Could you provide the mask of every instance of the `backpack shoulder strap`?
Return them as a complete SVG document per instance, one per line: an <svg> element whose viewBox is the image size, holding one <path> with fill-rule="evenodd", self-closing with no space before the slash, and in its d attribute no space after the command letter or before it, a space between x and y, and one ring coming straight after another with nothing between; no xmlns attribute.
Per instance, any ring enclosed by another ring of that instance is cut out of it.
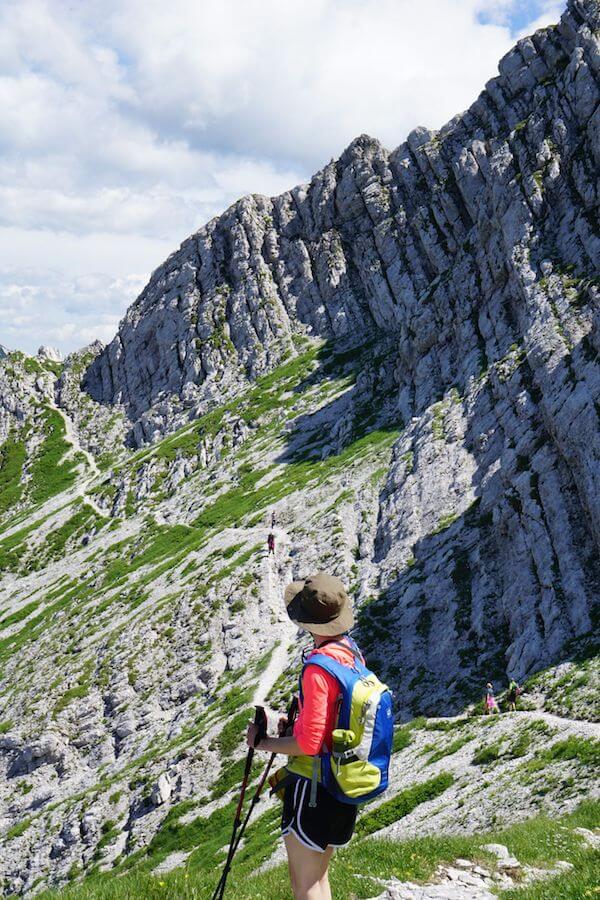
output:
<svg viewBox="0 0 600 900"><path fill-rule="evenodd" d="M343 687L356 676L356 672L351 668L325 654L318 653L311 656L305 663L302 672L303 674L307 666L312 665L316 665L336 678Z"/></svg>

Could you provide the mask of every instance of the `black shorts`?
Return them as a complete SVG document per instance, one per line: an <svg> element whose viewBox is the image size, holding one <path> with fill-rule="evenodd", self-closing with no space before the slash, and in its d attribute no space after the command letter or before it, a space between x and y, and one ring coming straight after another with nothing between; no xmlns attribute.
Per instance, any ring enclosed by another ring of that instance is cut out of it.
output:
<svg viewBox="0 0 600 900"><path fill-rule="evenodd" d="M331 796L321 785L317 786L316 808L309 807L311 784L307 779L299 779L285 788L281 827L283 836L292 833L304 846L323 853L328 846L339 847L348 843L353 835L358 808L354 805L343 803Z"/></svg>

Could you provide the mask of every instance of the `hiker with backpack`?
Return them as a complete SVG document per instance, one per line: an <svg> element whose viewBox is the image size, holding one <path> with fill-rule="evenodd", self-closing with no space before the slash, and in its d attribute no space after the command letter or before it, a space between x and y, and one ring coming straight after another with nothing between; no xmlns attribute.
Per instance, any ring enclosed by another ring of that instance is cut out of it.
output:
<svg viewBox="0 0 600 900"><path fill-rule="evenodd" d="M286 723L280 723L280 737L261 737L257 749L288 755L288 763L268 781L283 801L281 829L286 848L292 889L296 900L331 900L327 869L334 849L348 843L354 830L358 805L386 790L393 732L393 722L390 692L365 665L359 649L347 633L355 624L349 598L339 578L322 573L288 585L284 594L288 615L297 626L311 634L315 647L305 652L299 683L299 712L291 734L281 735ZM259 729L251 723L247 735L248 746L255 748Z"/></svg>
<svg viewBox="0 0 600 900"><path fill-rule="evenodd" d="M275 554L275 536L271 531L268 536L267 542L268 550L268 555Z"/></svg>
<svg viewBox="0 0 600 900"><path fill-rule="evenodd" d="M521 692L520 688L517 682L513 679L510 679L509 686L507 696L507 705L509 711L516 711L516 705L517 699Z"/></svg>

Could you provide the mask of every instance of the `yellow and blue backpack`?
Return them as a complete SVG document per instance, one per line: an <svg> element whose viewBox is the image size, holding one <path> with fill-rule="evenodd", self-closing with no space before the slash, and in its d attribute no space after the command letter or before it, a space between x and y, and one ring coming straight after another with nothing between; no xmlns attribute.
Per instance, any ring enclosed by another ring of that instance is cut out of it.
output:
<svg viewBox="0 0 600 900"><path fill-rule="evenodd" d="M324 750L319 755L290 757L286 770L290 775L310 779L312 783L311 806L315 804L316 784L320 783L328 792L342 802L357 805L372 799L387 789L393 734L392 696L390 691L365 664L355 642L346 637L354 656L353 666L346 665L325 654L314 653L306 661L300 676L300 695L302 699L302 676L308 665L316 665L336 678L340 688L337 719L333 733L331 752Z"/></svg>

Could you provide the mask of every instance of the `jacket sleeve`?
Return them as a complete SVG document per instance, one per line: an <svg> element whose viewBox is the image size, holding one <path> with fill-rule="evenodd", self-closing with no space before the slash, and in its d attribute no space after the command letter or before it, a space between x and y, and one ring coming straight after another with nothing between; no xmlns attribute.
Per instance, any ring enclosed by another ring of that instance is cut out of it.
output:
<svg viewBox="0 0 600 900"><path fill-rule="evenodd" d="M332 707L335 702L336 690L336 682L334 677L315 666L308 665L305 670L302 679L303 701L300 713L294 726L293 735L301 749L306 755L314 755L320 752L322 746L327 733L327 724L331 717Z"/></svg>

